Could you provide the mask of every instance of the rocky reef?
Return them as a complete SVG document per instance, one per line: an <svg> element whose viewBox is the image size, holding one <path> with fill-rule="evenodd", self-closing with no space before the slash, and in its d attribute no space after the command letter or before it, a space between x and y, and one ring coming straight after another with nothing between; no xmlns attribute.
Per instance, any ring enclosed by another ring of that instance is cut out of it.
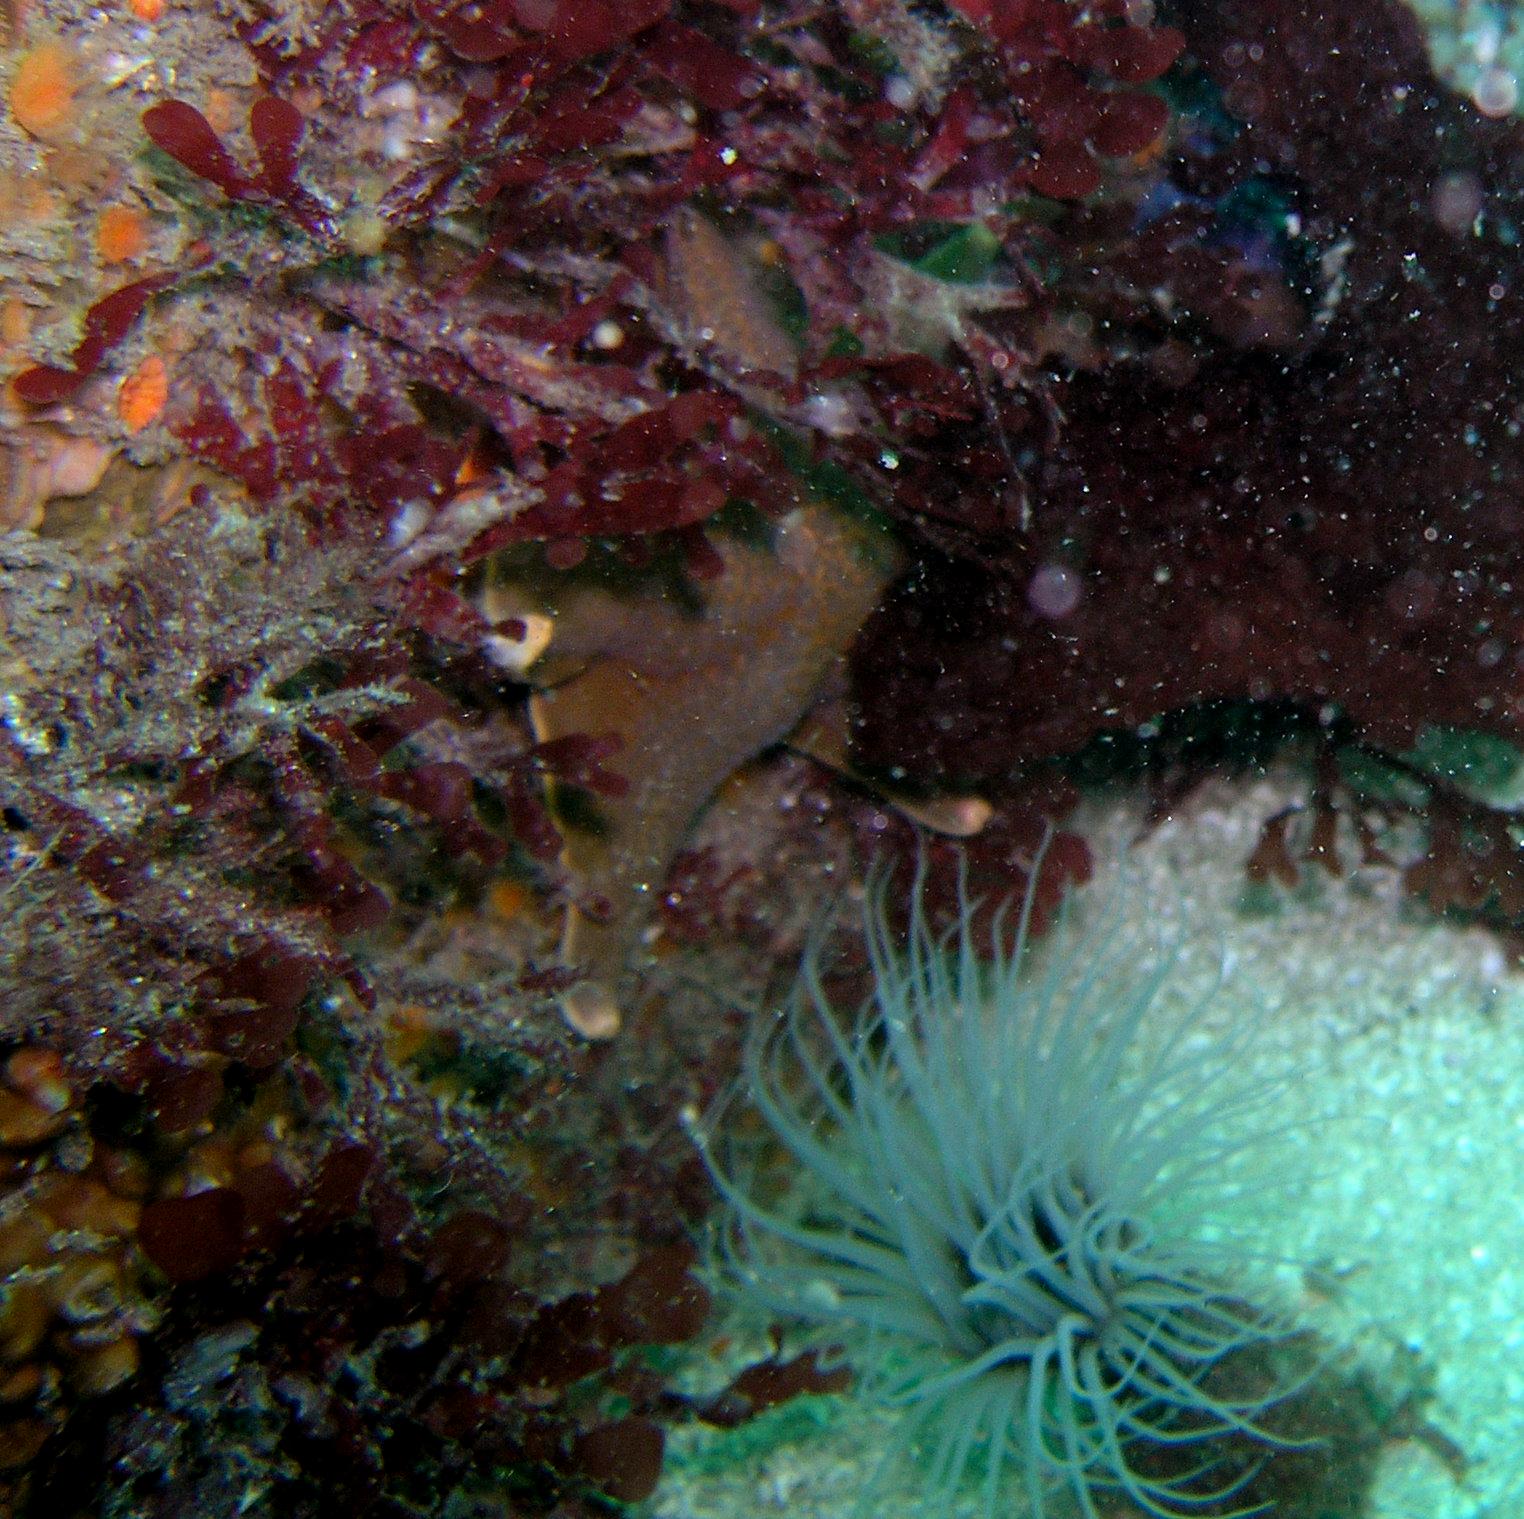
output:
<svg viewBox="0 0 1524 1519"><path fill-rule="evenodd" d="M1071 811L1087 785L1140 785L1159 814L1203 776L1289 754L1304 765L1306 802L1268 818L1245 875L1272 891L1317 870L1389 869L1427 910L1481 919L1512 949L1524 929L1524 871L1503 793L1524 723L1523 133L1481 84L1461 95L1433 75L1417 17L1396 0L1311 8L1277 1L475 0L33 0L0 16L0 613L0 1511L99 1514L594 1514L650 1494L674 1423L729 1424L846 1378L784 1342L701 1397L676 1385L674 1345L704 1355L709 1303L691 1243L715 1200L683 1124L734 1077L744 1024L876 863L925 880L932 915L1023 892L1045 839L1036 929L1092 863ZM830 990L860 996L867 965L847 929Z"/></svg>

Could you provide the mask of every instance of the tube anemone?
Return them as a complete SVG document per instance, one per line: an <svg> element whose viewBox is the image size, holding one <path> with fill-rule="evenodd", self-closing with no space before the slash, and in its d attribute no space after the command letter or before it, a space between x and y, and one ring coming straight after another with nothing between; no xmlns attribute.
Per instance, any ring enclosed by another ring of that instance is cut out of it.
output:
<svg viewBox="0 0 1524 1519"><path fill-rule="evenodd" d="M1240 1040L1195 1037L1205 1000L1143 1041L1139 1031L1170 975L1169 957L1145 971L1114 925L1050 954L1036 975L1029 962L1030 892L1015 924L997 922L990 944L976 943L968 909L945 940L930 932L916 892L907 944L896 946L879 885L869 891L864 917L875 990L855 1016L838 1015L823 989L818 944L809 952L782 1012L756 1024L745 1048L741 1082L703 1125L699 1141L727 1208L719 1245L724 1271L739 1292L768 1313L869 1341L870 1389L907 1412L906 1441L924 1456L929 1494L942 1498L978 1470L987 1514L1013 1483L1040 1517L1056 1489L1066 1489L1087 1519L1099 1519L1098 1495L1123 1493L1154 1519L1228 1510L1254 1466L1218 1464L1224 1437L1245 1436L1263 1453L1283 1443L1263 1420L1298 1385L1237 1373L1294 1330L1285 1318L1252 1307L1227 1285L1235 1256L1204 1238L1230 1157L1253 1141L1253 1120L1275 1087L1230 1080ZM799 1179L789 1199L768 1198L724 1139L730 1107L745 1101L760 1115ZM1245 1397L1245 1381L1271 1384Z"/></svg>

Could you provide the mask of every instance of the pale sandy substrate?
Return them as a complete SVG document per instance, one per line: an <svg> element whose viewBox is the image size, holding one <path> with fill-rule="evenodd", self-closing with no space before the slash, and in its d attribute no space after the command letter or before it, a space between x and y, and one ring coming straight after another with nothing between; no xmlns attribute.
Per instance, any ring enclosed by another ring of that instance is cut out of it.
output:
<svg viewBox="0 0 1524 1519"><path fill-rule="evenodd" d="M1284 773L1264 782L1211 785L1130 850L1121 845L1138 833L1136 803L1091 808L1081 823L1107 865L1087 898L1090 910L1121 900L1133 931L1180 945L1175 994L1184 998L1215 980L1225 959L1231 972L1211 1007L1219 1027L1256 1027L1244 1072L1298 1070L1277 1101L1292 1129L1276 1162L1294 1184L1261 1206L1267 1240L1288 1264L1273 1271L1281 1290L1332 1339L1373 1367L1408 1349L1434 1371L1436 1395L1428 1417L1469 1463L1459 1482L1429 1443L1393 1443L1382 1456L1373 1519L1520 1519L1524 1514L1524 975L1509 973L1492 938L1436 925L1400 905L1391 872L1358 872L1338 883L1311 871L1298 891L1249 894L1241 868L1264 819L1303 791ZM833 1519L849 1515L892 1425L849 1397L803 1403L727 1437L703 1430L678 1433L665 1486L649 1509L659 1519L712 1519L745 1513ZM924 1511L919 1490L888 1488L871 1505L877 1519ZM1337 1302L1311 1299L1304 1290L1304 1263L1339 1285Z"/></svg>

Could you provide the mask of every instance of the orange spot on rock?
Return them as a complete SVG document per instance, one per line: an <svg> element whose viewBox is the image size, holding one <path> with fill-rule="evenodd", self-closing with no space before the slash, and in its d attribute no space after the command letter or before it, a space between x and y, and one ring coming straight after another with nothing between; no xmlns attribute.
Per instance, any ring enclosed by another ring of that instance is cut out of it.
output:
<svg viewBox="0 0 1524 1519"><path fill-rule="evenodd" d="M167 9L166 0L128 0L128 8L138 20L149 23L155 23L162 19Z"/></svg>
<svg viewBox="0 0 1524 1519"><path fill-rule="evenodd" d="M310 119L318 114L325 104L325 97L322 90L314 85L295 84L291 89L289 95L290 103L295 106L302 116Z"/></svg>
<svg viewBox="0 0 1524 1519"><path fill-rule="evenodd" d="M77 87L75 60L70 50L60 42L45 42L32 49L21 58L11 83L10 108L14 119L27 133L45 140L54 140L62 135L73 119Z"/></svg>
<svg viewBox="0 0 1524 1519"><path fill-rule="evenodd" d="M527 911L531 902L529 891L520 883L504 880L494 884L488 894L490 909L495 916L503 920L512 920L519 917Z"/></svg>
<svg viewBox="0 0 1524 1519"><path fill-rule="evenodd" d="M100 258L107 263L129 262L142 256L148 246L148 223L145 214L138 208L126 205L112 205L102 211L96 227L96 245Z"/></svg>
<svg viewBox="0 0 1524 1519"><path fill-rule="evenodd" d="M24 301L16 296L9 296L0 307L0 342L10 348L18 348L25 344L31 335L31 314Z"/></svg>
<svg viewBox="0 0 1524 1519"><path fill-rule="evenodd" d="M488 477L488 467L477 449L473 448L462 460L454 478L455 486L462 487L478 483Z"/></svg>
<svg viewBox="0 0 1524 1519"><path fill-rule="evenodd" d="M413 1005L405 1005L396 1009L389 1017L386 1036L388 1051L394 1061L404 1063L415 1059L433 1043L437 1033L434 1016L426 1009Z"/></svg>
<svg viewBox="0 0 1524 1519"><path fill-rule="evenodd" d="M24 189L15 209L20 220L31 225L41 227L58 221L63 217L65 210L64 200L45 184L37 183Z"/></svg>
<svg viewBox="0 0 1524 1519"><path fill-rule="evenodd" d="M168 370L163 358L152 353L144 359L134 371L122 380L118 394L118 415L129 432L138 432L151 423L163 409L168 395Z"/></svg>
<svg viewBox="0 0 1524 1519"><path fill-rule="evenodd" d="M207 90L203 103L202 113L215 132L226 136L233 128L239 116L234 98L228 91L217 88Z"/></svg>

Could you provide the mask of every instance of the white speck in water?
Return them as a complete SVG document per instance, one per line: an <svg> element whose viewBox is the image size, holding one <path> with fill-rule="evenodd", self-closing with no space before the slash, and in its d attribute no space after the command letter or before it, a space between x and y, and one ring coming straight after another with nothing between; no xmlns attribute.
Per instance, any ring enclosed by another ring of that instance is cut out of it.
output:
<svg viewBox="0 0 1524 1519"><path fill-rule="evenodd" d="M1518 81L1510 71L1496 66L1490 66L1482 71L1472 87L1472 99L1478 110L1488 117L1499 118L1512 113L1518 101Z"/></svg>
<svg viewBox="0 0 1524 1519"><path fill-rule="evenodd" d="M1029 604L1038 615L1050 619L1061 619L1071 614L1079 604L1082 591L1081 579L1076 571L1064 565L1048 564L1038 568L1028 585L1027 596Z"/></svg>

